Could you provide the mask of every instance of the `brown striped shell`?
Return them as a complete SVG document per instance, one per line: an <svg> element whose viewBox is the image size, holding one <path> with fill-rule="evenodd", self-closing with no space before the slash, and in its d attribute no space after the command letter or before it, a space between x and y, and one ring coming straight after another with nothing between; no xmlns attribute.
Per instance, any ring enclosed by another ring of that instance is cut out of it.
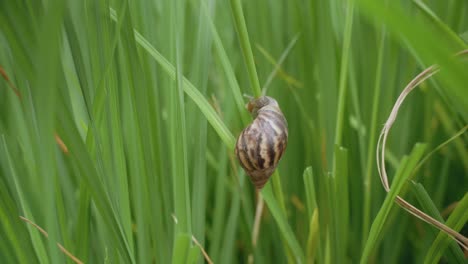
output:
<svg viewBox="0 0 468 264"><path fill-rule="evenodd" d="M261 189L266 183L275 170L286 148L288 136L287 122L276 100L267 96L263 96L252 100L247 104L247 108L254 118L253 122L243 130L237 140L235 151L241 165L249 176L257 189Z"/></svg>

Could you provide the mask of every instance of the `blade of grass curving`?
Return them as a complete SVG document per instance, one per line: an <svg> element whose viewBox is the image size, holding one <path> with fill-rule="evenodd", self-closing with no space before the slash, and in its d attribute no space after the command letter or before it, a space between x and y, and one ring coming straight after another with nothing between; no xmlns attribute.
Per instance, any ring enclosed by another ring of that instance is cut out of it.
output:
<svg viewBox="0 0 468 264"><path fill-rule="evenodd" d="M68 108L63 105L58 106L63 111L58 111L58 122L60 125L57 129L57 133L61 135L63 140L70 150L70 154L68 158L74 161L79 171L80 178L89 189L90 194L104 222L111 231L114 241L116 242L117 248L124 259L130 263L135 263L132 251L129 245L120 222L116 214L115 209L112 205L96 169L85 145L81 140L75 140L81 138Z"/></svg>
<svg viewBox="0 0 468 264"><path fill-rule="evenodd" d="M460 39L456 33L452 31L448 25L442 22L440 18L423 2L420 0L413 0L413 2L416 6L426 17L438 30L439 28L441 34L437 34L442 38L446 38L446 39L460 47L466 47L466 44Z"/></svg>
<svg viewBox="0 0 468 264"><path fill-rule="evenodd" d="M426 212L442 223L445 223L436 206L429 195L426 191L422 184L418 183L412 182L413 184L411 185L413 193L415 194L418 201ZM449 251L446 255L448 259L449 263L465 263L464 256L462 251L455 241L449 239ZM430 232L432 237L436 237L438 233L436 229L430 227ZM437 263L437 260L431 263ZM442 252L441 248L437 248Z"/></svg>
<svg viewBox="0 0 468 264"><path fill-rule="evenodd" d="M414 78L409 83L400 94L396 102L393 107L391 112L379 137L376 150L377 162L377 167L384 189L389 193L390 186L389 188L387 173L385 167L385 151L388 134L396 119L400 108L407 95L416 87L428 78L440 71L438 65L433 65L426 69ZM444 231L455 239L459 244L465 248L468 248L468 242L467 238L445 225L439 222L413 206L402 198L398 196L396 198L397 203L407 211L422 220ZM465 50L456 55L466 55L468 52Z"/></svg>
<svg viewBox="0 0 468 264"><path fill-rule="evenodd" d="M187 94L197 105L202 112L225 144L229 149L233 150L235 145L235 138L225 125L221 120L219 116L213 108L204 97L194 86L190 81L183 77L182 80L183 89ZM137 43L141 45L162 67L171 78L175 80L175 69L173 65L161 54L141 35L135 30L136 39Z"/></svg>
<svg viewBox="0 0 468 264"><path fill-rule="evenodd" d="M468 221L468 194L465 194L463 198L460 200L455 209L447 220L446 225L452 228L457 231L461 230ZM444 231L440 231L436 239L433 243L426 256L424 263L431 263L433 264L438 263L441 257L447 246L449 246L451 242L453 242L452 238L448 236Z"/></svg>
<svg viewBox="0 0 468 264"><path fill-rule="evenodd" d="M416 144L411 153L407 156L403 157L396 173L391 187L386 197L382 206L372 224L367 241L366 241L360 263L364 264L368 262L368 259L376 246L377 246L383 226L390 211L394 205L395 200L407 179L411 174L412 171L419 161L423 154L426 147L426 144Z"/></svg>
<svg viewBox="0 0 468 264"><path fill-rule="evenodd" d="M390 32L398 37L405 45L409 46L409 50L415 53L417 57L421 58L422 62L426 64L430 64L437 62L443 70L440 74L441 79L445 85L443 90L438 91L447 95L455 112L460 113L463 119L468 122L468 117L464 114L468 108L468 100L462 100L465 93L463 88L468 81L468 77L465 73L465 66L452 55L462 49L466 48L466 45L461 46L445 38L440 38L438 33L429 27L425 26L418 18L411 17L404 13L402 8L399 3L390 1L388 7L382 2L377 2L370 0L356 0L361 11L376 22L385 24ZM431 46L426 44L431 42Z"/></svg>
<svg viewBox="0 0 468 264"><path fill-rule="evenodd" d="M287 241L289 248L292 252L296 262L299 263L305 263L305 258L301 248L292 231L291 228L287 222L286 218L284 214L279 206L279 204L273 196L271 184L267 183L261 192L264 199L271 213L275 219L282 234L285 240Z"/></svg>
<svg viewBox="0 0 468 264"><path fill-rule="evenodd" d="M217 54L222 67L225 74L233 95L239 114L241 117L243 124L247 125L250 121L250 117L245 109L245 105L241 90L238 82L236 78L234 70L229 60L226 50L225 50L220 37L212 20L208 18L208 23L212 34L214 47ZM208 13L206 5L205 0L202 6L205 14L209 14Z"/></svg>

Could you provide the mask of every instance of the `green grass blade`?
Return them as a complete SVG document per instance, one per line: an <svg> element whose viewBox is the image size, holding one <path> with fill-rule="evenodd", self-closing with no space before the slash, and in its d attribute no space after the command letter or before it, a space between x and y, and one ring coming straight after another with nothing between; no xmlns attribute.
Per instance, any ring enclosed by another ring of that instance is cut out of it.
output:
<svg viewBox="0 0 468 264"><path fill-rule="evenodd" d="M189 199L190 195L188 178L187 157L187 152L186 148L187 144L185 114L183 89L182 60L182 50L181 41L184 41L179 34L183 30L181 12L185 9L181 1L173 1L172 10L172 21L175 38L175 59L176 63L175 72L175 87L172 88L170 94L170 109L171 125L170 129L171 137L170 136L172 149L171 155L173 178L173 189L175 213L178 220L176 227L176 234L181 233L186 233L191 234L191 212Z"/></svg>
<svg viewBox="0 0 468 264"><path fill-rule="evenodd" d="M349 186L348 175L348 151L344 148L336 146L335 149L335 153L336 169L333 176L332 184L334 184L333 191L329 193L334 198L330 200L335 202L333 208L335 209L332 214L332 220L334 231L334 240L333 240L335 247L333 250L335 258L333 262L341 263L345 261L347 245L348 245L349 213L349 199L350 201L348 186Z"/></svg>
<svg viewBox="0 0 468 264"><path fill-rule="evenodd" d="M455 209L447 220L446 225L457 231L461 230L468 220L468 194L465 194L463 198L459 202ZM442 255L445 250L453 241L445 232L440 231L437 237L430 248L423 263L438 263Z"/></svg>
<svg viewBox="0 0 468 264"><path fill-rule="evenodd" d="M340 146L342 145L343 130L345 109L347 94L347 79L348 75L349 61L351 54L351 43L353 19L354 7L354 1L348 1L346 9L346 17L344 33L344 38L343 42L341 64L339 82L338 109L337 114L335 130L335 145Z"/></svg>
<svg viewBox="0 0 468 264"><path fill-rule="evenodd" d="M409 44L411 51L416 53L417 57L420 57L425 65L431 65L437 62L443 70L439 76L446 86L444 90L438 92L447 95L455 112L460 113L466 122L468 120L464 114L468 108L468 100L461 100L464 95L463 88L468 81L468 76L462 72L465 71L462 63L456 59L453 55L466 47L466 45L460 46L459 43L453 43L448 39L440 38L438 34L429 28L424 26L420 20L409 17L397 3L393 2L386 7L383 2L377 2L369 0L357 0L358 5L363 13L368 16L387 26L388 30L401 40ZM431 46L426 44L431 42Z"/></svg>
<svg viewBox="0 0 468 264"><path fill-rule="evenodd" d="M15 170L7 145L4 135L2 135L2 151L6 159L9 169L9 174L11 175L14 182L14 186L18 195L19 201L23 216L33 221L34 221L34 217L32 215L24 193L21 187L20 183L17 182L18 177ZM39 263L48 263L49 259L45 246L41 238L40 232L33 227L25 223L25 228L27 228L29 232L34 250Z"/></svg>
<svg viewBox="0 0 468 264"><path fill-rule="evenodd" d="M450 42L459 46L460 47L466 47L466 44L458 37L456 33L452 31L448 25L442 22L440 18L423 2L420 0L413 0L413 2L417 7L438 30L444 35L440 37L442 37L450 40Z"/></svg>
<svg viewBox="0 0 468 264"><path fill-rule="evenodd" d="M320 234L319 231L320 227L319 220L319 213L318 208L315 208L312 214L312 216L310 220L309 230L309 234L307 240L307 263L313 263L316 257L316 251L318 250L319 238Z"/></svg>
<svg viewBox="0 0 468 264"><path fill-rule="evenodd" d="M189 262L188 262L190 246L191 246L191 238L188 234L180 233L178 234L177 234L175 239L173 253L172 262L173 264L186 263L191 263Z"/></svg>
<svg viewBox="0 0 468 264"><path fill-rule="evenodd" d="M190 81L183 77L183 88L189 97L194 101L210 123L214 129L215 129L222 140L230 149L234 149L235 142L235 138L221 120L217 113L204 97L194 86ZM173 65L161 54L141 35L137 32L135 32L137 42L156 60L169 75L173 79L175 79L175 69Z"/></svg>
<svg viewBox="0 0 468 264"><path fill-rule="evenodd" d="M133 254L125 237L121 224L117 219L115 210L110 201L94 165L89 155L83 142L74 140L73 139L80 137L73 121L65 106L62 106L64 111L59 112L58 119L61 125L57 131L60 135L72 154L70 158L75 162L80 172L83 176L82 180L89 189L91 194L102 217L107 226L111 231L117 246L124 258L129 262L134 263Z"/></svg>
<svg viewBox="0 0 468 264"><path fill-rule="evenodd" d="M371 213L373 180L372 179L374 172L373 166L375 163L374 151L376 146L376 141L378 130L377 123L379 110L378 112L381 91L382 67L383 67L386 33L385 29L382 29L379 45L375 83L375 87L373 92L372 109L372 115L369 129L370 133L368 144L365 176L363 186L364 184L364 202L362 235L363 241L367 240L371 217Z"/></svg>
<svg viewBox="0 0 468 264"><path fill-rule="evenodd" d="M261 193L271 213L275 219L280 230L285 240L287 241L289 248L292 252L296 262L299 263L305 263L305 257L301 248L290 227L285 217L276 200L273 196L272 187L271 189L271 184L267 184L263 189Z"/></svg>
<svg viewBox="0 0 468 264"><path fill-rule="evenodd" d="M419 161L423 154L426 147L426 145L422 144L416 144L411 153L407 156L404 156L396 173L389 193L388 193L382 206L373 222L369 233L368 240L366 241L360 263L367 263L368 260L372 252L378 243L383 226L390 211L394 205L396 196L397 196L405 183L408 177L410 177L412 171Z"/></svg>
<svg viewBox="0 0 468 264"><path fill-rule="evenodd" d="M304 170L303 179L305 184L306 198L306 204L309 218L311 218L314 211L317 206L316 197L316 193L314 181L314 177L312 167L308 167Z"/></svg>
<svg viewBox="0 0 468 264"><path fill-rule="evenodd" d="M418 201L421 205L425 212L426 212L439 222L445 223L444 219L443 219L429 195L426 191L422 184L413 182L412 189L415 194ZM447 254L448 260L451 263L465 263L464 256L462 251L455 241L451 241L449 244L449 254ZM433 238L437 237L437 231L434 227L430 229ZM439 261L434 261L431 263L436 263Z"/></svg>
<svg viewBox="0 0 468 264"><path fill-rule="evenodd" d="M247 28L240 0L230 0L231 9L235 24L245 63L247 67L247 72L249 76L250 84L252 91L254 96L257 97L261 96L261 90L260 83L258 77L254 59L247 30Z"/></svg>
<svg viewBox="0 0 468 264"><path fill-rule="evenodd" d="M215 50L219 57L221 64L234 97L238 111L244 124L248 124L251 118L245 110L245 104L240 87L236 78L234 70L229 60L228 55L223 45L220 37L212 20L209 20L209 25L213 38ZM203 9L205 14L207 13L206 6L207 5L203 5Z"/></svg>

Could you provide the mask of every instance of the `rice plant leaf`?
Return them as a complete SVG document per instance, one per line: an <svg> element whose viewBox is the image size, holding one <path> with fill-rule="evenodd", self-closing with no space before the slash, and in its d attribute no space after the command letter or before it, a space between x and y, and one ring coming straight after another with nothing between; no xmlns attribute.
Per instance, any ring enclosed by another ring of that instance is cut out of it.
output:
<svg viewBox="0 0 468 264"><path fill-rule="evenodd" d="M447 220L446 225L452 228L457 231L460 231L468 221L468 194L465 194L463 198L459 201L456 207ZM435 240L431 246L425 258L424 263L438 263L442 255L445 250L453 241L445 232L440 231ZM459 245L454 245L457 247Z"/></svg>
<svg viewBox="0 0 468 264"><path fill-rule="evenodd" d="M280 230L285 240L287 241L289 248L292 252L296 262L299 263L305 263L305 257L301 248L290 227L276 200L273 195L271 184L267 184L262 191L262 195L271 213L275 219Z"/></svg>
<svg viewBox="0 0 468 264"><path fill-rule="evenodd" d="M200 92L195 87L190 81L183 77L183 81L182 85L184 90L190 98L194 101L210 123L227 147L233 151L235 143L235 138L229 130L224 124L212 106L208 102ZM135 35L137 43L141 45L162 67L171 78L175 80L176 76L175 71L175 67L160 53L139 33L135 30Z"/></svg>
<svg viewBox="0 0 468 264"><path fill-rule="evenodd" d="M330 195L334 197L330 199L334 204L332 214L332 223L334 223L334 236L331 240L334 247L334 262L341 263L345 261L346 251L346 245L348 244L349 206L350 197L348 188L349 184L348 177L348 150L342 147L336 146L334 159L335 161L335 170L331 179L331 184L335 185L331 187Z"/></svg>
<svg viewBox="0 0 468 264"><path fill-rule="evenodd" d="M2 135L1 142L1 148L3 155L6 159L5 161L8 165L8 170L14 182L14 186L18 194L20 205L19 205L23 212L24 216L29 217L31 219L35 218L31 214L27 199L21 187L20 183L17 182L18 177L15 170L11 157L4 135ZM28 225L27 226L32 243L37 258L40 263L48 263L49 261L45 245L41 238L41 235L35 228Z"/></svg>
<svg viewBox="0 0 468 264"><path fill-rule="evenodd" d="M221 39L215 26L211 18L207 18L209 19L208 23L213 38L213 42L216 53L217 53L227 80L231 89L238 111L244 124L248 124L250 120L249 116L245 110L245 105L241 90L238 82L236 78L234 70L231 64L227 53L222 43ZM206 3L203 7L204 13L206 14L208 13Z"/></svg>
<svg viewBox="0 0 468 264"><path fill-rule="evenodd" d="M230 0L231 9L237 31L240 44L242 50L245 63L247 67L247 71L249 78L252 91L255 97L261 96L261 90L252 50L250 42L248 33L241 2L240 0Z"/></svg>
<svg viewBox="0 0 468 264"><path fill-rule="evenodd" d="M392 184L390 190L387 195L382 206L379 211L371 226L368 238L365 244L360 263L367 263L369 258L369 257L379 242L381 232L388 215L395 204L395 199L401 190L406 181L411 175L411 173L421 158L426 148L426 144L416 144L411 153L407 156L403 157L396 173Z"/></svg>
<svg viewBox="0 0 468 264"><path fill-rule="evenodd" d="M315 258L316 256L316 252L318 248L319 238L320 234L319 231L320 227L319 220L319 213L318 208L315 208L312 214L312 216L310 220L309 228L309 232L307 240L307 263L314 263Z"/></svg>
<svg viewBox="0 0 468 264"><path fill-rule="evenodd" d="M468 82L468 75L465 74L465 67L454 55L468 46L459 44L461 42L454 43L451 38L442 38L432 29L424 25L420 19L408 16L397 2L391 2L387 7L384 2L380 2L369 0L357 0L356 2L360 10L368 17L386 25L389 31L401 41L408 44L411 52L415 53L415 56L421 58L422 62L427 66L436 63L444 70L440 72L440 77L445 85L444 90L438 91L448 97L455 112L459 113L464 120L468 121L467 115L465 114L468 110L468 100L463 100L466 94L464 88ZM431 42L431 46L426 44Z"/></svg>
<svg viewBox="0 0 468 264"><path fill-rule="evenodd" d="M413 0L413 2L417 7L437 29L439 29L442 34L443 34L443 38L450 40L450 42L456 44L454 45L459 45L460 49L467 46L466 45L460 37L458 37L456 33L451 30L449 26L441 21L441 20L430 8L430 7L420 0Z"/></svg>
<svg viewBox="0 0 468 264"><path fill-rule="evenodd" d="M421 205L425 212L426 212L440 222L445 223L444 219L442 217L436 207L430 196L426 191L423 185L419 183L412 182L412 189L415 194L418 201ZM449 251L446 255L450 263L465 263L464 256L462 251L455 241L451 240L449 244ZM431 227L430 229L432 237L431 240L437 236L437 230ZM435 261L431 263L436 263L439 261ZM442 252L441 248L437 248Z"/></svg>
<svg viewBox="0 0 468 264"><path fill-rule="evenodd" d="M69 158L73 159L82 176L82 180L89 190L91 196L95 202L99 212L107 226L111 231L119 250L124 258L131 263L135 262L132 249L130 248L124 232L122 228L121 223L118 219L114 208L111 204L109 197L104 187L96 169L83 142L75 139L80 137L79 133L71 116L66 107L62 105L63 111L58 111L58 120L61 125L58 129L58 133L63 137L63 141L67 144L71 154Z"/></svg>
<svg viewBox="0 0 468 264"><path fill-rule="evenodd" d="M188 261L190 248L191 246L191 237L189 234L183 233L178 233L176 236L174 244L172 259L172 263L175 264L182 264L191 263L189 262Z"/></svg>
<svg viewBox="0 0 468 264"><path fill-rule="evenodd" d="M305 184L306 198L306 204L308 212L309 218L312 218L312 214L313 214L317 206L316 197L316 192L315 188L313 171L312 167L307 167L304 171L303 175L303 179Z"/></svg>

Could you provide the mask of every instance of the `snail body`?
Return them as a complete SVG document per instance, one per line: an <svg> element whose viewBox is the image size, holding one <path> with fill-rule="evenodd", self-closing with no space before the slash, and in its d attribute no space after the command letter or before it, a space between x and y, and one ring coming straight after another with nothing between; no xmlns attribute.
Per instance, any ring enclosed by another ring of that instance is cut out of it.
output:
<svg viewBox="0 0 468 264"><path fill-rule="evenodd" d="M254 118L253 122L243 130L237 140L235 152L241 165L257 189L261 189L266 183L275 170L286 148L288 136L287 122L276 100L267 96L263 96L252 100L247 104L247 108Z"/></svg>

